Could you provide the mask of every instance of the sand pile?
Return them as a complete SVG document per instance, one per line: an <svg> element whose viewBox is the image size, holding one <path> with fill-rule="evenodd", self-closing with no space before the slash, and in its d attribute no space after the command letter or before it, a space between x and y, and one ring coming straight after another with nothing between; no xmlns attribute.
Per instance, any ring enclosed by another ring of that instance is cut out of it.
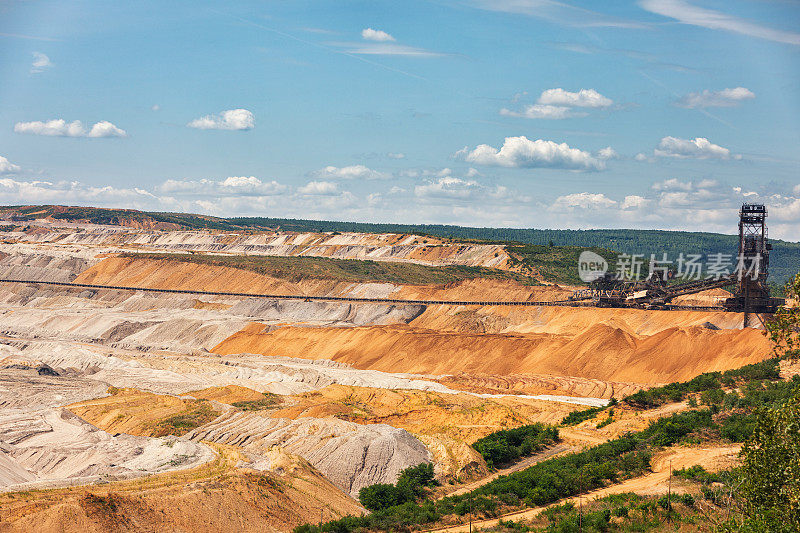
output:
<svg viewBox="0 0 800 533"><path fill-rule="evenodd" d="M244 412L230 411L213 422L188 434L187 439L238 446L251 454L258 455L265 453L273 446L278 446L290 453L302 456L339 488L355 497L361 488L376 483L393 483L402 469L424 462L431 462L431 457L424 445L406 431L383 424L362 425L329 418L324 419L304 418L295 419L273 418L263 412Z"/></svg>
<svg viewBox="0 0 800 533"><path fill-rule="evenodd" d="M15 494L0 495L0 530L7 532L56 531L83 533L162 531L188 531L200 533L215 533L220 531L269 532L289 531L300 524L318 522L321 515L327 521L349 514L358 515L365 511L355 501L335 487L304 460L273 449L261 460L270 464L270 471L251 470L251 461L246 454L229 447L215 446L220 455L215 460L196 468L130 481L111 482L101 486L59 489L50 491L33 492L22 498Z"/></svg>
<svg viewBox="0 0 800 533"><path fill-rule="evenodd" d="M196 443L171 439L151 439L126 435L110 435L58 406L66 399L98 394L97 385L61 376L40 376L34 369L28 370L5 368L0 376L0 490L19 490L24 487L43 487L93 482L102 479L121 479L194 466L212 459L214 454L208 447ZM26 402L28 395L34 403Z"/></svg>
<svg viewBox="0 0 800 533"><path fill-rule="evenodd" d="M510 396L487 398L464 394L443 394L438 392L382 389L333 385L321 390L287 398L286 406L275 411L272 416L293 419L305 417L324 418L331 417L363 424L385 424L404 429L416 435L439 435L470 443L494 431L507 427L515 427L536 422L557 423L570 412L581 407L563 403L557 404L529 398Z"/></svg>
<svg viewBox="0 0 800 533"><path fill-rule="evenodd" d="M379 326L348 328L302 328L284 327L269 331L248 327L228 338L212 350L218 354L257 353L268 355L285 355L313 359L329 359L349 364L356 368L394 372L401 371L425 374L469 373L474 374L516 374L525 372L642 383L657 383L684 380L703 372L733 368L762 360L769 354L768 342L759 330L713 330L698 326L683 328L672 327L653 335L641 336L603 324L596 324L575 337L550 334L503 335L452 333L405 326Z"/></svg>

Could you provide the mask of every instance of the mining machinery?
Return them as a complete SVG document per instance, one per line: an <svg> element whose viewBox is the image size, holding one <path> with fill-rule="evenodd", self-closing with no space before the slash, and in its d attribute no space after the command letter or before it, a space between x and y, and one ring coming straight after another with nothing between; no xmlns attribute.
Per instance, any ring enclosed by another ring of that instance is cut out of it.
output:
<svg viewBox="0 0 800 533"><path fill-rule="evenodd" d="M784 303L783 299L771 297L767 283L770 251L772 247L769 242L766 222L767 210L764 204L743 204L739 213L739 227L738 256L733 256L735 267L732 273L725 273L683 283L674 283L675 271L671 269L652 269L647 279L640 281L622 280L616 273L607 273L592 282L588 288L577 291L570 297L570 301L592 301L597 307L625 307L659 309L673 307L670 302L677 297L696 293L715 288L730 287L733 295L716 306L729 311L744 312L746 326L750 314L772 313Z"/></svg>

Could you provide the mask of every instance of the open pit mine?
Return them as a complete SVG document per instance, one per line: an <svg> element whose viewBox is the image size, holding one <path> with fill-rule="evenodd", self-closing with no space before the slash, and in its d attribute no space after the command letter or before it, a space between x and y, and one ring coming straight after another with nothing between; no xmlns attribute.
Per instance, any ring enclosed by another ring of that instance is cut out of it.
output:
<svg viewBox="0 0 800 533"><path fill-rule="evenodd" d="M442 495L477 487L498 475L530 466L539 456L497 471L470 445L498 430L540 423L557 425L571 412L604 405L643 389L756 363L770 356L771 347L756 316L766 304L762 292L753 308L732 310L725 302L737 298L719 285L679 294L651 286L617 297L622 305L594 305L611 292L575 296L582 288L551 283L534 272L528 283L520 279L504 245L461 243L417 235L227 231L140 228L34 218L0 221L0 326L0 531L290 531L299 525L366 513L358 491L378 483L395 483L401 470L431 462ZM659 410L631 414L620 408L620 419L599 429L595 420L561 430L561 442L543 456L564 455L646 425ZM290 267L320 260L370 260L389 269L417 269L409 279ZM681 455L686 466L731 458L737 450L730 446ZM479 274L452 280L420 277L462 265ZM661 475L637 488L658 492L667 480ZM298 261L285 268L275 261Z"/></svg>

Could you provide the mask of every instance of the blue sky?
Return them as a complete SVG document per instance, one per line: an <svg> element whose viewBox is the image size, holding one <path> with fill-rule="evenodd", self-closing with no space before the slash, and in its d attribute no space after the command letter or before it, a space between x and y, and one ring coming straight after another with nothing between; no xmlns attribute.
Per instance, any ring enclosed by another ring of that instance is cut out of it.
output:
<svg viewBox="0 0 800 533"><path fill-rule="evenodd" d="M603 3L547 0L327 1L281 2L0 2L0 204L58 203L206 213L225 216L251 215L364 221L563 228L630 227L735 232L736 209L742 201L764 201L770 206L772 236L800 239L800 2L789 0L759 1L647 0Z"/></svg>

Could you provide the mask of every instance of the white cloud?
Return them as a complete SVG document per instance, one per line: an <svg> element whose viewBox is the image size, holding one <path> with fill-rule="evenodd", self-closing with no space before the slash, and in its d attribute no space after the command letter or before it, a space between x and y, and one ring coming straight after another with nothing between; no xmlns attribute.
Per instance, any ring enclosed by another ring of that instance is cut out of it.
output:
<svg viewBox="0 0 800 533"><path fill-rule="evenodd" d="M544 19L562 25L580 27L647 28L645 24L639 22L615 17L580 7L573 6L564 2L552 0L473 0L474 5L487 10L527 15Z"/></svg>
<svg viewBox="0 0 800 533"><path fill-rule="evenodd" d="M407 156L403 153L398 153L390 152L386 154L388 158L395 159L403 159Z"/></svg>
<svg viewBox="0 0 800 533"><path fill-rule="evenodd" d="M651 201L641 196L637 195L627 195L620 206L620 208L624 210L631 209L640 209L648 206L651 202Z"/></svg>
<svg viewBox="0 0 800 533"><path fill-rule="evenodd" d="M39 52L33 52L33 60L30 71L32 73L38 73L42 72L47 68L53 67L53 65L48 56L43 53Z"/></svg>
<svg viewBox="0 0 800 533"><path fill-rule="evenodd" d="M597 158L601 160L609 160L618 159L619 155L611 146L604 148L600 149L597 153Z"/></svg>
<svg viewBox="0 0 800 533"><path fill-rule="evenodd" d="M690 93L676 102L677 106L690 109L712 107L733 107L739 105L742 101L755 98L755 94L747 88L740 87L728 88L718 91L713 91L705 90L699 93Z"/></svg>
<svg viewBox="0 0 800 533"><path fill-rule="evenodd" d="M187 124L188 127L206 130L210 129L225 130L249 130L255 127L255 119L253 113L245 109L234 109L225 111L216 115L209 115L193 120Z"/></svg>
<svg viewBox="0 0 800 533"><path fill-rule="evenodd" d="M337 48L341 48L349 54L368 55L402 56L411 57L440 57L446 54L435 52L421 48L404 45L388 41L384 42L371 41L369 42L333 42L328 44Z"/></svg>
<svg viewBox="0 0 800 533"><path fill-rule="evenodd" d="M159 104L155 104L151 106L151 110L154 111L159 111L161 109Z"/></svg>
<svg viewBox="0 0 800 533"><path fill-rule="evenodd" d="M726 160L732 157L735 159L741 159L740 155L731 155L730 150L710 142L706 138L682 139L669 136L662 138L658 146L654 151L655 156L683 159L691 158L700 159L719 159Z"/></svg>
<svg viewBox="0 0 800 533"><path fill-rule="evenodd" d="M313 195L326 196L338 194L338 186L336 183L324 181L312 181L297 189L300 194L307 195Z"/></svg>
<svg viewBox="0 0 800 533"><path fill-rule="evenodd" d="M126 137L127 133L110 122L106 121L102 121L95 123L88 131L79 120L68 123L62 119L55 119L46 122L38 121L16 123L13 130L18 133L32 134L46 136L77 137L97 138L108 137Z"/></svg>
<svg viewBox="0 0 800 533"><path fill-rule="evenodd" d="M800 184L799 184L794 187L793 192L796 196L800 196Z"/></svg>
<svg viewBox="0 0 800 533"><path fill-rule="evenodd" d="M287 187L275 181L264 182L254 176L244 177L231 176L221 180L211 180L207 179L195 180L176 180L168 179L162 184L156 187L157 191L168 194L185 195L254 196L266 196L280 194L286 191Z"/></svg>
<svg viewBox="0 0 800 533"><path fill-rule="evenodd" d="M527 197L511 192L507 187L499 185L495 186L488 186L471 179L464 179L445 174L414 187L414 195L419 198L426 199L453 199L485 202L491 200L495 201L500 200L507 202L528 201Z"/></svg>
<svg viewBox="0 0 800 533"><path fill-rule="evenodd" d="M31 181L20 181L9 178L0 178L0 203L24 203L28 204L49 203L59 204L81 202L86 202L96 205L107 205L111 203L128 206L152 206L156 197L151 193L140 188L123 189L107 186L93 186L74 181L62 181L56 182L35 180Z"/></svg>
<svg viewBox="0 0 800 533"><path fill-rule="evenodd" d="M588 113L582 112L577 112L568 107L537 104L523 106L522 111L514 111L504 108L499 111L501 115L527 118L532 119L560 119L586 117Z"/></svg>
<svg viewBox="0 0 800 533"><path fill-rule="evenodd" d="M20 170L20 166L15 164L11 163L6 157L0 156L0 174L17 172Z"/></svg>
<svg viewBox="0 0 800 533"><path fill-rule="evenodd" d="M367 28L362 30L361 34L363 39L367 40L380 42L395 41L396 39L391 35L381 30L376 30L371 28Z"/></svg>
<svg viewBox="0 0 800 533"><path fill-rule="evenodd" d="M603 108L613 105L613 101L593 89L581 89L577 92L570 92L560 88L544 90L537 101L539 104L574 107Z"/></svg>
<svg viewBox="0 0 800 533"><path fill-rule="evenodd" d="M584 111L579 111L574 108L606 108L612 105L613 101L593 89L581 89L577 92L570 92L560 88L544 90L539 97L536 103L524 106L521 111L515 111L504 108L500 110L501 115L527 118L532 119L560 119L584 117L589 114ZM519 93L512 98L512 103L517 102L519 98Z"/></svg>
<svg viewBox="0 0 800 533"><path fill-rule="evenodd" d="M561 209L571 210L576 208L583 209L607 208L617 205L616 201L609 198L601 193L593 193L583 192L560 196L554 202L552 208L556 210Z"/></svg>
<svg viewBox="0 0 800 533"><path fill-rule="evenodd" d="M656 191L689 191L714 188L720 185L716 180L706 179L700 180L699 182L689 181L682 181L676 178L672 178L660 182L656 182L651 185L651 188Z"/></svg>
<svg viewBox="0 0 800 533"><path fill-rule="evenodd" d="M363 165L352 165L350 166L342 167L328 166L320 170L311 173L311 176L322 179L350 179L375 180L390 179L392 175L371 169Z"/></svg>
<svg viewBox="0 0 800 533"><path fill-rule="evenodd" d="M533 141L524 136L517 137L507 137L499 150L485 144L480 145L471 151L466 147L458 152L456 156L463 157L466 161L483 165L525 168L557 168L573 170L596 171L605 169L605 161L594 157L589 153L569 146L565 143L558 143L541 139Z"/></svg>
<svg viewBox="0 0 800 533"><path fill-rule="evenodd" d="M726 31L777 42L795 45L800 45L800 33L785 31L760 25L751 21L729 15L719 11L707 9L691 5L686 0L640 0L639 4L646 10L678 21L685 24Z"/></svg>
<svg viewBox="0 0 800 533"><path fill-rule="evenodd" d="M474 180L465 180L455 177L447 176L433 180L421 185L417 185L414 190L414 194L419 197L437 197L460 198L468 198L483 187Z"/></svg>
<svg viewBox="0 0 800 533"><path fill-rule="evenodd" d="M645 161L649 161L650 159L646 154L642 153L639 153L634 156L634 160L642 162Z"/></svg>

